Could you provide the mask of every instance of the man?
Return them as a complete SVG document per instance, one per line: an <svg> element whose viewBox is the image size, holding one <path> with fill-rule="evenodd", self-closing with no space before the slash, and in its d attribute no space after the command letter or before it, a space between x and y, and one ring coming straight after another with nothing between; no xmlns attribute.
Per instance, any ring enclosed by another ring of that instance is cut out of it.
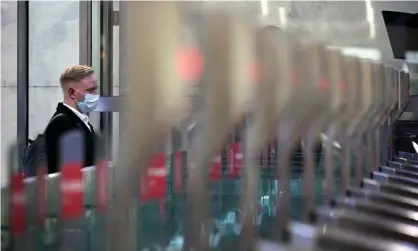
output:
<svg viewBox="0 0 418 251"><path fill-rule="evenodd" d="M73 130L78 130L83 133L84 137L85 150L84 157L84 166L89 166L94 165L94 151L95 134L92 126L89 122L89 118L87 113L92 112L97 106L99 100L97 79L94 75L94 71L91 67L82 65L76 65L65 70L60 77L60 82L64 97L64 101L58 104L56 111L48 124L44 134L45 138L45 149L47 157L48 169L49 173L60 172L60 138L66 133Z"/></svg>

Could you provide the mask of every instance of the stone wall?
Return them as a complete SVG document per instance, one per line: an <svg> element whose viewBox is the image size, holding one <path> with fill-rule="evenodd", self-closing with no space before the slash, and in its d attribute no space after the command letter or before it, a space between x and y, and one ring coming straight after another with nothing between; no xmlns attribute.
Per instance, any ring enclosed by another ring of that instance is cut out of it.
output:
<svg viewBox="0 0 418 251"><path fill-rule="evenodd" d="M79 51L79 1L57 1L53 2L47 1L31 1L29 9L29 45L29 130L29 136L33 139L37 134L41 133L54 111L57 103L62 99L62 93L59 84L59 76L66 67L78 63ZM17 1L1 1L1 55L1 133L1 179L3 183L7 176L7 149L16 140L17 104L17 90L16 86L17 72Z"/></svg>

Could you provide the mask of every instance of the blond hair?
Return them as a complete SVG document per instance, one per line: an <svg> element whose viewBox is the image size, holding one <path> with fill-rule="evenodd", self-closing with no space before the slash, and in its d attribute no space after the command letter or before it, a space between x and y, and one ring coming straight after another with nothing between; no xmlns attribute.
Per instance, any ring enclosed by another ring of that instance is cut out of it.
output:
<svg viewBox="0 0 418 251"><path fill-rule="evenodd" d="M71 82L76 82L80 81L85 78L92 75L94 72L93 68L89 66L85 65L75 65L64 70L60 77L60 81L61 87L66 87L67 84Z"/></svg>

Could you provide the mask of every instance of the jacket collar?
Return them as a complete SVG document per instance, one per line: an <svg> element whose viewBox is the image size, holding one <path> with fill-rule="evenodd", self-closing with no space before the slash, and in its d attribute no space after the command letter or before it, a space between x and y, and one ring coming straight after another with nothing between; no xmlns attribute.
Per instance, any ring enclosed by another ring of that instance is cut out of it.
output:
<svg viewBox="0 0 418 251"><path fill-rule="evenodd" d="M62 114L69 118L70 120L74 121L81 126L84 122L71 110L62 103L58 103L54 116L58 114Z"/></svg>
<svg viewBox="0 0 418 251"><path fill-rule="evenodd" d="M76 109L64 103L62 103L63 105L64 106L73 112L76 116L80 118L81 121L83 121L83 123L88 124L89 122L89 117L85 114L82 113Z"/></svg>
<svg viewBox="0 0 418 251"><path fill-rule="evenodd" d="M63 114L69 118L71 119L69 120L75 121L76 124L80 127L86 130L90 130L84 125L84 122L71 110L62 103L60 103L62 102L58 103L54 116L58 114ZM94 132L94 130L93 126L89 123L88 123L91 129L91 132Z"/></svg>

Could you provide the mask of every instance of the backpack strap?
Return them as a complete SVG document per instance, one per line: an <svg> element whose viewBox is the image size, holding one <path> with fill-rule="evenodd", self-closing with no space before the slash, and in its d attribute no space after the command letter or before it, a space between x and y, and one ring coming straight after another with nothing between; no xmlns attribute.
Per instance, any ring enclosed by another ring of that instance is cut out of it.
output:
<svg viewBox="0 0 418 251"><path fill-rule="evenodd" d="M44 135L45 133L45 132L51 122L60 117L65 116L63 113L58 113L60 114L57 114L51 118L46 127L43 133Z"/></svg>
<svg viewBox="0 0 418 251"><path fill-rule="evenodd" d="M54 120L55 119L59 117L61 117L65 115L63 113L59 113L57 114L51 118L51 119L48 124Z"/></svg>

